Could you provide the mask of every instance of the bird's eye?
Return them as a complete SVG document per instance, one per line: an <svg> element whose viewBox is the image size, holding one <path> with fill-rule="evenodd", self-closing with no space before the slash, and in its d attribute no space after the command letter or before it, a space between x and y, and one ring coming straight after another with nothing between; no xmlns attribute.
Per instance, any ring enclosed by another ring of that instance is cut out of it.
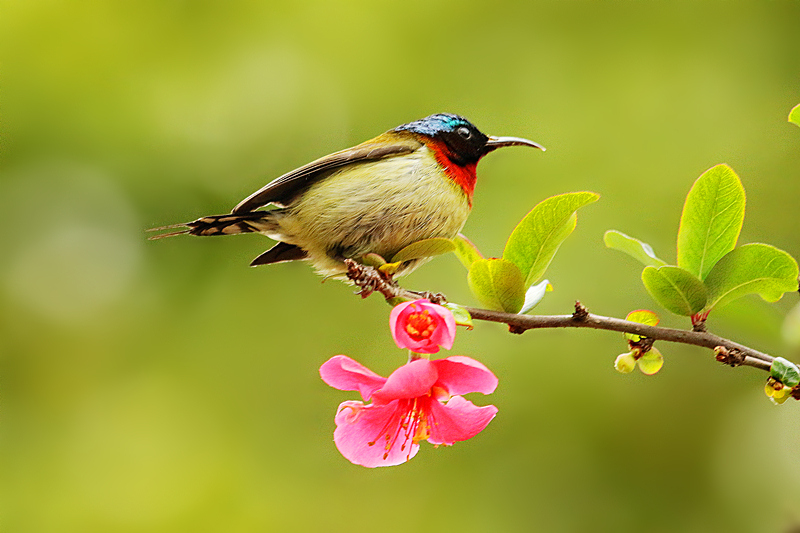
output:
<svg viewBox="0 0 800 533"><path fill-rule="evenodd" d="M471 133L470 129L464 126L461 126L456 130L459 135L464 138L467 139L471 136Z"/></svg>

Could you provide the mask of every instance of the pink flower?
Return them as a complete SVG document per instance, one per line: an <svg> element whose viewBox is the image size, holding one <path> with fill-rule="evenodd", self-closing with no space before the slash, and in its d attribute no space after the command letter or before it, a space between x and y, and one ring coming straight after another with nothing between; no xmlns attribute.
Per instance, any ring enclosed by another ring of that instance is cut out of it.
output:
<svg viewBox="0 0 800 533"><path fill-rule="evenodd" d="M420 299L415 301L402 303L394 307L390 315L390 329L397 345L401 348L407 348L416 353L428 354L437 353L440 346L450 350L453 344L456 326L455 320L451 312L444 307L432 303L425 299Z"/></svg>
<svg viewBox="0 0 800 533"><path fill-rule="evenodd" d="M498 412L494 405L479 407L459 395L471 392L492 393L499 382L494 374L479 362L464 356L454 356L439 360L417 359L403 365L386 378L376 374L347 356L338 355L325 362L320 369L320 375L328 385L341 390L357 390L368 404L358 401L346 401L340 404L335 419L337 427L334 433L335 444L343 456L355 464L367 467L399 465L416 455L420 441L427 440L435 445L448 445L474 437L487 426Z"/></svg>

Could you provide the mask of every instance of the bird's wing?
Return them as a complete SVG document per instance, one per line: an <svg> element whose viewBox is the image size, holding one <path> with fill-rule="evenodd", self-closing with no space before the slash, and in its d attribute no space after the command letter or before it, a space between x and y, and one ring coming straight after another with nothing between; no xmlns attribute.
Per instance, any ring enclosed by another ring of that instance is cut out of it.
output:
<svg viewBox="0 0 800 533"><path fill-rule="evenodd" d="M278 242L277 244L257 257L251 262L250 266L254 266L284 262L303 259L307 257L307 252L300 247L282 242Z"/></svg>
<svg viewBox="0 0 800 533"><path fill-rule="evenodd" d="M277 178L243 200L233 209L232 213L240 213L252 211L270 203L282 206L308 187L326 176L329 171L354 163L377 160L387 157L410 153L420 148L423 144L412 137L398 138L396 133L386 133L356 146L320 158Z"/></svg>

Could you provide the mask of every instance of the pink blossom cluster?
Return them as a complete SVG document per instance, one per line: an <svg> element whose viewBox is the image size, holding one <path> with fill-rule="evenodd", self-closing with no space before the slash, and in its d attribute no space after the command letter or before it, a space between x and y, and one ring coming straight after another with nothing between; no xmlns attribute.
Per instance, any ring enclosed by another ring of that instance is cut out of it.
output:
<svg viewBox="0 0 800 533"><path fill-rule="evenodd" d="M370 467L398 465L415 456L422 440L438 445L448 445L472 438L485 428L498 412L494 405L479 407L460 395L473 392L492 393L498 384L496 376L478 361L464 356L453 356L432 361L419 355L437 353L441 347L451 349L457 323L448 309L424 300L401 303L393 309L390 316L390 328L395 341L400 348L408 348L412 353L411 360L396 370L386 379L346 356L338 355L325 362L319 370L324 383L341 390L358 391L364 401L346 401L340 404L335 419L334 442L343 456L355 464Z"/></svg>

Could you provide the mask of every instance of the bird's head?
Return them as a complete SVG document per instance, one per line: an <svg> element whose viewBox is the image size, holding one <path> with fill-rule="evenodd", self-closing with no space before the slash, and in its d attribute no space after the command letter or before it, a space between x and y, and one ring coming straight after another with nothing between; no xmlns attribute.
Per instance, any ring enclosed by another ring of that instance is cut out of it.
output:
<svg viewBox="0 0 800 533"><path fill-rule="evenodd" d="M447 172L464 190L470 200L474 189L475 179L475 167L482 157L498 148L506 146L527 146L537 148L544 151L544 147L537 143L524 138L487 136L465 118L455 114L439 113L395 128L395 132L410 132L420 137L433 152Z"/></svg>
<svg viewBox="0 0 800 533"><path fill-rule="evenodd" d="M528 146L544 150L540 144L523 138L511 137L499 137L487 136L465 118L454 114L444 113L438 113L398 127L394 131L408 131L431 139L445 148L447 157L454 163L462 166L478 162L483 156L496 149L505 146Z"/></svg>

